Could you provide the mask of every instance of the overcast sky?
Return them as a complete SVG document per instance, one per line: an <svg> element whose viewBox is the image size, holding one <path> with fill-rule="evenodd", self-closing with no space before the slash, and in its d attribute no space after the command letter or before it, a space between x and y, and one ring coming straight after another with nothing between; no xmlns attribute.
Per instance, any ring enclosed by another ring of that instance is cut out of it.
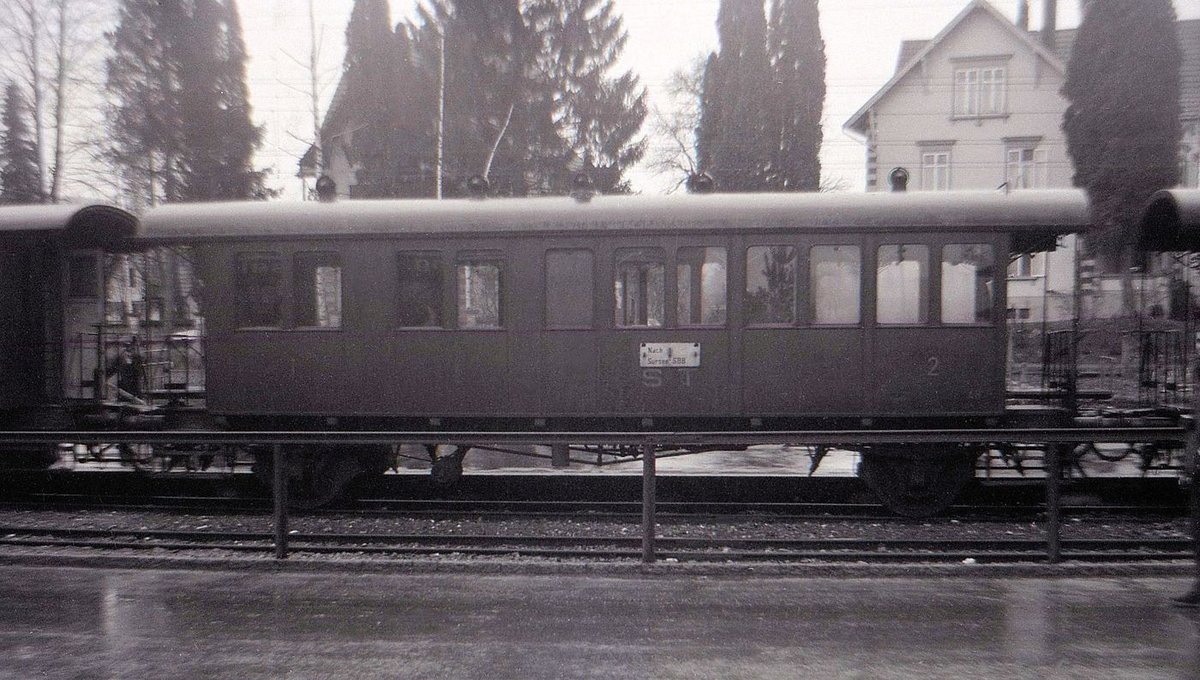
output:
<svg viewBox="0 0 1200 680"><path fill-rule="evenodd" d="M892 76L901 40L931 38L969 4L969 0L820 0L821 27L827 55L827 92L822 160L825 179L844 179L851 191L864 190L864 147L841 131L842 124ZM312 136L312 120L308 102L308 73L309 27L306 0L239 0L250 59L248 78L256 120L267 125L267 136L258 162L275 170L271 183L285 190L284 199L299 199L299 179L295 179L296 163ZM715 22L719 0L616 0L629 36L623 59L624 67L635 71L650 91L651 105L667 106L662 88L671 72L715 48L717 40ZM322 113L335 87L344 50L344 33L353 0L316 0L322 60ZM656 177L641 168L629 173L636 190L654 194L671 185L671 178ZM1078 0L1059 0L1058 28L1073 28L1079 23ZM1200 19L1200 0L1173 0L1180 19ZM417 3L413 0L391 0L393 22L410 15ZM992 4L1011 18L1015 16L1018 0L992 0ZM1041 0L1031 0L1031 28L1041 26Z"/></svg>

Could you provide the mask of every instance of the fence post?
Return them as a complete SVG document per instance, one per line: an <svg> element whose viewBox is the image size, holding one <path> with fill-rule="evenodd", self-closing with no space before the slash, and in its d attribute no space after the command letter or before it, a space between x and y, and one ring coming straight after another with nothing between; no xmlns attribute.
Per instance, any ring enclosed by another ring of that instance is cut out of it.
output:
<svg viewBox="0 0 1200 680"><path fill-rule="evenodd" d="M1044 464L1046 479L1047 533L1047 558L1049 563L1056 564L1061 560L1061 545L1060 541L1061 515L1060 511L1062 471L1062 457L1066 444L1054 443L1047 447Z"/></svg>
<svg viewBox="0 0 1200 680"><path fill-rule="evenodd" d="M286 463L284 450L282 444L273 444L273 486L275 559L287 559L288 549L287 476L285 468Z"/></svg>
<svg viewBox="0 0 1200 680"><path fill-rule="evenodd" d="M656 532L655 519L656 489L655 469L656 465L654 447L652 443L646 443L642 445L643 467L643 527L642 560L646 565L656 562L655 547Z"/></svg>

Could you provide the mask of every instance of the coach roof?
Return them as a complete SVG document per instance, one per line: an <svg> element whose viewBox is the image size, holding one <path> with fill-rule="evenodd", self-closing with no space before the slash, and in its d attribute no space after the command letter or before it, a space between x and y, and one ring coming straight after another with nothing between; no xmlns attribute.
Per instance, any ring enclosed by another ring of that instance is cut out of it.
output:
<svg viewBox="0 0 1200 680"><path fill-rule="evenodd" d="M1141 223L1140 244L1143 250L1158 251L1200 251L1200 189L1173 189L1160 191L1153 195L1148 203Z"/></svg>
<svg viewBox="0 0 1200 680"><path fill-rule="evenodd" d="M82 206L65 204L47 205L35 205L0 206L0 238L24 238L31 235L61 235L67 244L74 247L108 247L134 235L137 221L131 213L113 206L100 204Z"/></svg>
<svg viewBox="0 0 1200 680"><path fill-rule="evenodd" d="M1050 191L984 192L844 193L830 194L716 194L677 196L607 196L584 202L565 197L379 201L198 203L165 205L146 212L141 221L141 241L155 243L246 240L317 239L403 236L547 233L691 232L719 230L764 232L787 230L840 232L965 231L1014 232L1038 243L1053 235L1083 231L1088 224L1088 207L1083 193L1071 190Z"/></svg>

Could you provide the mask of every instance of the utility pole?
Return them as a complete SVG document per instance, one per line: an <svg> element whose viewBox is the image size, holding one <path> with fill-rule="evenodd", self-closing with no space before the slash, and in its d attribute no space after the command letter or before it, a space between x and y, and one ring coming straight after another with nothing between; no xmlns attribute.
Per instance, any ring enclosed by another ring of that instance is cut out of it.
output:
<svg viewBox="0 0 1200 680"><path fill-rule="evenodd" d="M436 190L435 197L440 200L443 196L443 179L444 128L445 88L445 61L446 57L444 28L438 25L439 41L439 84L438 105L435 172Z"/></svg>
<svg viewBox="0 0 1200 680"><path fill-rule="evenodd" d="M310 22L310 57L309 61L310 83L310 101L313 126L313 144L316 151L316 177L321 177L324 172L324 157L322 148L321 131L319 112L319 93L318 72L320 49L318 41L314 5L313 0L308 1L308 10Z"/></svg>

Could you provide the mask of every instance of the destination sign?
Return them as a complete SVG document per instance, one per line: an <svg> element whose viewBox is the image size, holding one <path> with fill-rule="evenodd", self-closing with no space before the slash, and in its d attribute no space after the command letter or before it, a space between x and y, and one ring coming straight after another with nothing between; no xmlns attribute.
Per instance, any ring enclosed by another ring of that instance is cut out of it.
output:
<svg viewBox="0 0 1200 680"><path fill-rule="evenodd" d="M640 366L644 368L651 367L700 367L700 343L641 343L640 350Z"/></svg>

